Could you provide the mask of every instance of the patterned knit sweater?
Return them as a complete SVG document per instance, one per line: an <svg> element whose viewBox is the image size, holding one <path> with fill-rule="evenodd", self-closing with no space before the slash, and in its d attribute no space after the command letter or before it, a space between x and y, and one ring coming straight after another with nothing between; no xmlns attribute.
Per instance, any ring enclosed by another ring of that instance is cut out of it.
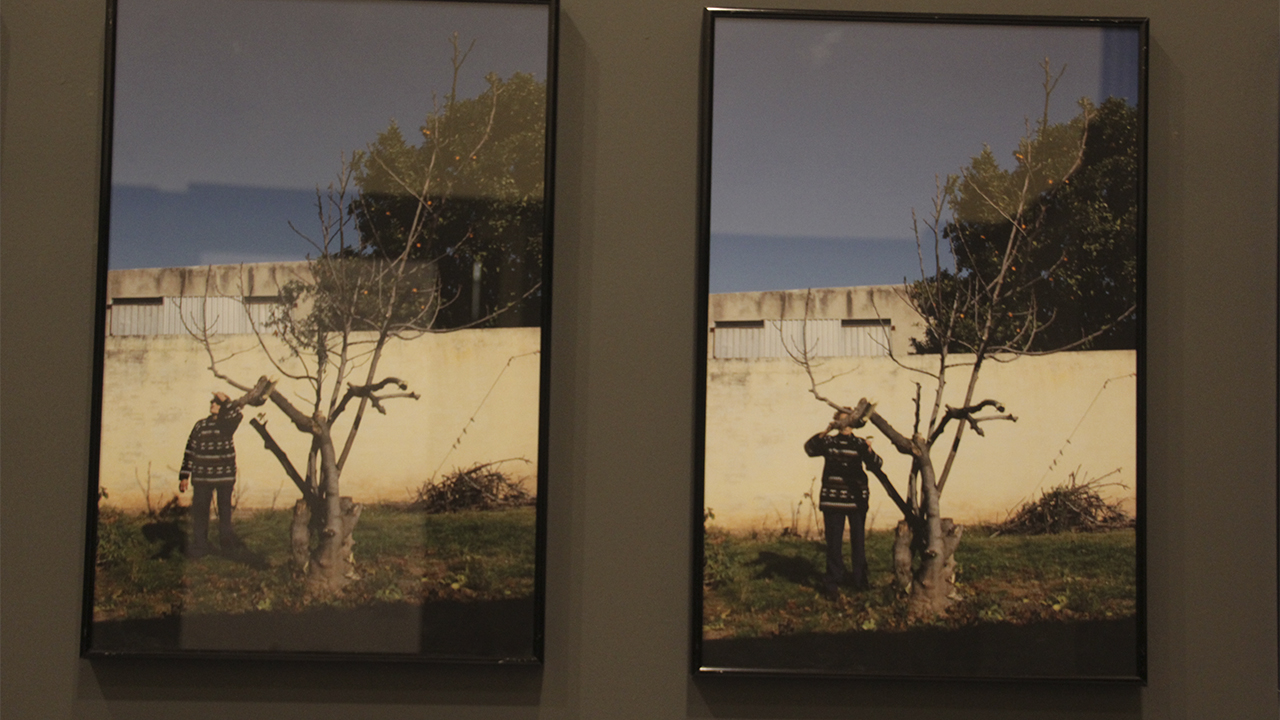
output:
<svg viewBox="0 0 1280 720"><path fill-rule="evenodd" d="M189 436L180 473L180 479L188 479L197 483L234 483L236 479L236 460L233 436L242 419L242 413L240 407L227 407L217 415L211 415L196 422Z"/></svg>
<svg viewBox="0 0 1280 720"><path fill-rule="evenodd" d="M878 462L879 458L871 449L866 441L851 434L828 435L820 433L807 440L804 446L806 453L812 457L822 456L825 460L823 472L819 506L823 510L838 510L867 509L869 497L868 478L863 464L867 462Z"/></svg>

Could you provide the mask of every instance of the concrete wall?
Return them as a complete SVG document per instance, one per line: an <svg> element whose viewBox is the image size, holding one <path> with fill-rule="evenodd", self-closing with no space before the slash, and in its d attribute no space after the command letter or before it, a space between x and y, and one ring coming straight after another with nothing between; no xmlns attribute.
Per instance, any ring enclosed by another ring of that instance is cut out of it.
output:
<svg viewBox="0 0 1280 720"><path fill-rule="evenodd" d="M708 332L712 334L708 343L709 358L714 350L714 322L738 320L793 320L837 318L866 320L885 319L890 321L890 347L894 355L905 356L910 351L909 338L922 336L924 328L920 318L902 296L902 285L884 285L838 288L827 288L714 294L709 297Z"/></svg>
<svg viewBox="0 0 1280 720"><path fill-rule="evenodd" d="M1009 509L1066 479L1079 467L1078 479L1094 478L1119 469L1103 482L1126 485L1101 488L1104 496L1133 508L1136 454L1136 403L1135 352L1131 351L1072 352L984 365L975 397L1002 401L1018 422L994 421L983 424L985 438L967 431L943 495L944 515L963 523L1003 519ZM819 488L823 460L808 457L801 448L806 439L825 428L833 412L809 393L809 380L802 367L787 359L709 360L704 505L714 510L716 525L735 529L774 528L790 523L792 511L805 492ZM910 433L914 414L915 380L924 383L925 418L934 396L928 378L900 367L888 358L836 358L824 360L817 379L837 378L820 389L824 395L849 406L866 396L900 432ZM884 458L886 472L902 493L911 463L869 424L855 434L872 438L873 449ZM902 516L877 481L871 480L870 526L891 528ZM969 374L964 367L950 370L944 402L960 406ZM936 356L911 356L905 359L915 369L936 369ZM951 433L935 450L935 464L940 473ZM800 527L808 527L810 512L805 500Z"/></svg>
<svg viewBox="0 0 1280 720"><path fill-rule="evenodd" d="M276 296L283 285L291 281L309 279L308 262L286 262L214 265L207 266L113 270L108 273L107 289L108 303L118 298L201 296Z"/></svg>
<svg viewBox="0 0 1280 720"><path fill-rule="evenodd" d="M502 470L527 479L526 488L536 491L540 357L538 328L463 330L389 343L379 366L378 377L397 376L422 397L385 400L386 416L368 408L342 478L342 492L362 502L405 501L444 462L442 472L480 462L522 457L530 462L504 463ZM113 505L135 509L145 506L147 477L153 503L164 502L174 494L185 443L193 423L207 414L212 391L237 392L211 375L204 347L189 336L107 337L99 482ZM300 495L247 420L264 411L268 429L302 471L310 438L297 431L273 404L248 409L236 437L241 507L290 506ZM225 336L216 347L221 372L247 385L263 374L281 376L267 361L254 335ZM285 378L278 387L301 409L311 395L305 384ZM337 422L338 437L344 439L355 409L354 402ZM285 355L283 348L272 341L268 346L276 358ZM467 432L455 450L449 451L465 427Z"/></svg>

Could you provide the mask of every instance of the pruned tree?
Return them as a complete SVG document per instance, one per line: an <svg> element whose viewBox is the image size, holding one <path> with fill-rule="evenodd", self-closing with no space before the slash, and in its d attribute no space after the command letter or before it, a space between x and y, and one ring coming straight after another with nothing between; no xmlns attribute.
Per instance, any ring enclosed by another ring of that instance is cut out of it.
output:
<svg viewBox="0 0 1280 720"><path fill-rule="evenodd" d="M1136 226L1103 222L1104 215L1131 219L1136 207L1137 165L1123 161L1137 149L1108 131L1098 143L1094 127L1098 111L1087 98L1079 101L1080 113L1066 124L1049 122L1049 100L1065 66L1056 75L1044 60L1044 110L1017 144L1012 169L1001 168L988 147L957 174L939 181L931 213L921 225L913 213L922 279L905 285L901 293L922 319L924 338L915 349L937 353L932 371L890 355L903 368L923 376L933 392L929 408L924 408L923 383L916 383L914 423L909 434L881 414L867 397L848 407L821 394L810 347L792 350L792 358L806 369L814 398L850 414L848 422L859 427L870 421L911 464L905 499L882 472L874 471L904 516L898 527L894 548L895 583L908 594L911 613L921 616L944 612L956 598L954 556L964 529L942 515L941 497L967 429L984 436L983 425L994 421L1018 421L1001 400L979 396L978 383L984 364L1087 347L1130 322L1137 312L1136 283L1131 267L1136 257ZM1095 269L1121 303L1107 302L1093 316L1072 318L1070 332L1056 335L1061 289L1083 276L1070 256L1089 252L1101 228L1115 250L1094 255ZM1110 177L1108 191L1089 196L1072 188L1078 177ZM965 384L961 402L953 407L943 400L956 373ZM1112 99L1103 105L1109 115L1124 117L1123 100ZM932 254L932 275L925 255Z"/></svg>
<svg viewBox="0 0 1280 720"><path fill-rule="evenodd" d="M490 74L488 91L475 101L456 98L457 78L466 56L454 35L453 87L423 124L423 143L392 164L376 144L343 160L337 179L324 191L317 190L318 232L294 230L314 248L303 277L285 284L270 320L254 327L260 350L277 374L304 390L292 396L273 388L268 398L309 441L304 465L299 468L269 431L264 414L249 421L302 495L295 507L291 536L294 561L305 570L309 589L316 594L339 593L354 575L352 547L362 507L342 492L341 478L369 408L386 415L389 401L419 399L406 382L382 370L383 354L389 343L486 324L539 292L540 281L529 283L516 295L465 322L442 323L442 317L459 298L461 289L447 286L440 269L445 259L467 247L483 245L481 226L493 219L476 212L466 221L448 214L461 177L473 172L465 166L487 163L488 173L524 174L529 170L521 163L488 163L493 126L502 106L502 82ZM240 390L248 387L224 373L208 326L188 328L206 346L212 374ZM390 234L384 225L364 221L389 204L394 203L400 221ZM470 117L479 102L488 109L462 131L456 120L464 105ZM540 153L520 153L520 157L536 157L540 173L542 160ZM379 178L376 189L369 186L373 175ZM541 230L532 241L542 243Z"/></svg>

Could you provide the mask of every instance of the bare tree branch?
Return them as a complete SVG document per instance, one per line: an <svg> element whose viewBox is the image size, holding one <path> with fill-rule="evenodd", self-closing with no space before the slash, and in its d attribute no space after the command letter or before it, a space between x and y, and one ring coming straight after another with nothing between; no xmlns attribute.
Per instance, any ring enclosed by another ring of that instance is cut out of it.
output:
<svg viewBox="0 0 1280 720"><path fill-rule="evenodd" d="M823 396L818 390L819 385L813 373L813 348L808 346L807 333L807 322L812 302L812 288L806 291L805 310L804 315L805 321L801 327L801 346L793 352L783 341L783 348L794 361L805 369L810 381L810 393L818 400L838 411L850 412L850 408L841 405Z"/></svg>
<svg viewBox="0 0 1280 720"><path fill-rule="evenodd" d="M397 378L389 377L370 385L358 386L349 384L346 392L343 396L341 401L331 415L331 421L336 419L345 409L351 398L367 398L373 403L380 413L385 415L385 409L379 405L379 401L383 399L406 397L416 400L420 397L417 393L405 392L380 396L375 393L389 385L395 385L403 391L407 391L407 383Z"/></svg>
<svg viewBox="0 0 1280 720"><path fill-rule="evenodd" d="M941 421L931 434L928 441L931 446L941 436L949 422L954 419L962 419L972 421L974 413L978 412L988 407L994 407L1000 412L1005 412L1005 406L994 399L986 399L976 404L958 408L947 405L945 413ZM975 424L975 431L978 431Z"/></svg>
<svg viewBox="0 0 1280 720"><path fill-rule="evenodd" d="M257 417L250 419L250 425L258 432L264 443L265 448L275 456L282 466L289 478L297 487L309 504L319 502L314 490L302 477L295 468L285 452L268 432L263 414Z"/></svg>

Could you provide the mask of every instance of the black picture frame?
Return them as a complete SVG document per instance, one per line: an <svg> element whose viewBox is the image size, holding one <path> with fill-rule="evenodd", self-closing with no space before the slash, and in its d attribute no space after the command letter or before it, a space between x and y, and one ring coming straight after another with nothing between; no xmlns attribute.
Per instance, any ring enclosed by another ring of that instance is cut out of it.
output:
<svg viewBox="0 0 1280 720"><path fill-rule="evenodd" d="M1148 21L1142 18L971 15L713 8L704 10L700 137L700 274L693 514L691 668L692 675L1145 683L1145 238ZM864 577L848 564L860 521L867 524ZM1089 502L1083 512L1055 515L1055 501ZM999 289L1021 261L1024 274L1001 295ZM1094 87L1060 101L1058 81L1071 88ZM1085 69L1082 86L1064 80L1066 71ZM1087 241L1099 253L1072 261ZM924 465L938 482L925 490ZM830 554L839 547L843 577Z"/></svg>
<svg viewBox="0 0 1280 720"><path fill-rule="evenodd" d="M543 657L558 0L314 2L112 0L107 13L97 315L81 656L91 658L358 660L537 666ZM228 524L191 508L197 493L217 510L234 501ZM215 540L196 541L196 520L218 527ZM228 436L240 439L227 459Z"/></svg>

